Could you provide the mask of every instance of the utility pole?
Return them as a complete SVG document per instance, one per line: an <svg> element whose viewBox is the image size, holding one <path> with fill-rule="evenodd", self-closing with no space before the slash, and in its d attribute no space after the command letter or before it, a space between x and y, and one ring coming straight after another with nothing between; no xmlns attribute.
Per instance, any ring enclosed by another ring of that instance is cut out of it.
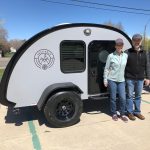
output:
<svg viewBox="0 0 150 150"><path fill-rule="evenodd" d="M145 24L144 31L144 44L143 42L144 46L144 50L146 47L146 26Z"/></svg>
<svg viewBox="0 0 150 150"><path fill-rule="evenodd" d="M144 49L146 49L146 47L148 51L148 42L147 43L147 48L146 45L146 32L147 26L150 20L150 18L145 25L144 30Z"/></svg>

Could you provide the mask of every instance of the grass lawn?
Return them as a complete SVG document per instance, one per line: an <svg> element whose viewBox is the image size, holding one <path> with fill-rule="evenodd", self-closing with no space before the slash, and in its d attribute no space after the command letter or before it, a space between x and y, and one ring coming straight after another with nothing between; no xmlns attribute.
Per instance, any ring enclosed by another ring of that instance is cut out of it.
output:
<svg viewBox="0 0 150 150"><path fill-rule="evenodd" d="M4 70L5 69L0 69L0 79L2 77Z"/></svg>
<svg viewBox="0 0 150 150"><path fill-rule="evenodd" d="M3 55L6 57L11 57L15 54L13 53L8 52Z"/></svg>

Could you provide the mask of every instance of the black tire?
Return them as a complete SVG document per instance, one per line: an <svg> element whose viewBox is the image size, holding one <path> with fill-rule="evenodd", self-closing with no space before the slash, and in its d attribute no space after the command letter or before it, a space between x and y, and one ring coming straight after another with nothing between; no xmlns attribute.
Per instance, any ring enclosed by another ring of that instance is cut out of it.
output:
<svg viewBox="0 0 150 150"><path fill-rule="evenodd" d="M83 108L83 104L80 97L77 93L73 92L65 91L63 92L61 92L57 93L48 99L48 100L44 108L44 113L47 120L52 126L57 127L65 127L73 125L78 122L82 113Z"/></svg>

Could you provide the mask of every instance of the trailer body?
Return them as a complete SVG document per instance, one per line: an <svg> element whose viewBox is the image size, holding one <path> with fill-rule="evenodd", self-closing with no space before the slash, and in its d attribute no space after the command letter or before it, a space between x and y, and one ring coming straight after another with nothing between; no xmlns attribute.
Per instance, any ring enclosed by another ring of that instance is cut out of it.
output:
<svg viewBox="0 0 150 150"><path fill-rule="evenodd" d="M52 96L58 92L65 91L74 91L80 95L81 100L89 99L87 98L91 97L98 96L102 94L106 94L107 90L103 84L103 73L106 61L108 54L114 51L115 40L118 38L122 38L124 42L124 50L131 48L131 41L129 37L123 32L115 28L107 26L95 24L83 23L79 23L75 24L68 24L56 26L52 28L43 31L34 36L30 39L17 51L8 64L1 81L0 88L0 102L3 104L8 106L11 105L15 107L22 107L38 105L38 108L41 109L46 104L48 99Z"/></svg>

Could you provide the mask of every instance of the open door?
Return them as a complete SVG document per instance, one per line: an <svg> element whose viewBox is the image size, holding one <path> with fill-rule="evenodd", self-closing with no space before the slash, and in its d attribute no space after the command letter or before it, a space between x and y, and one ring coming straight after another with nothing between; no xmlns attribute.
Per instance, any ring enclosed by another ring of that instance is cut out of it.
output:
<svg viewBox="0 0 150 150"><path fill-rule="evenodd" d="M115 41L91 41L88 47L88 94L96 94L105 93L107 92L107 88L104 87L103 80L103 75L104 69L106 62L107 56L115 50Z"/></svg>

